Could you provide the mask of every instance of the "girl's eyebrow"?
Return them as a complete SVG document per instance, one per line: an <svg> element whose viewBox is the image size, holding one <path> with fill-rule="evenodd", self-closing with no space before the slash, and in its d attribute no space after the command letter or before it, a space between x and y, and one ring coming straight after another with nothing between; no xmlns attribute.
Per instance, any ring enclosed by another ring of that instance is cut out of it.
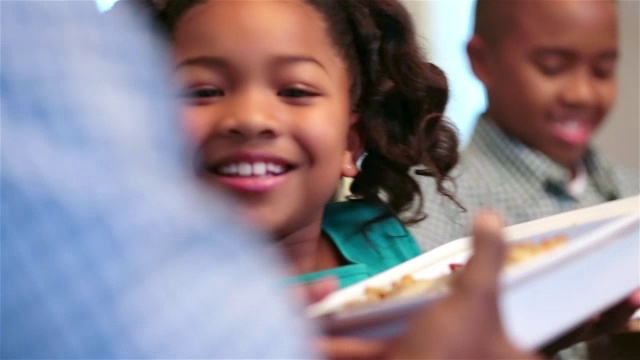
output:
<svg viewBox="0 0 640 360"><path fill-rule="evenodd" d="M292 64L299 63L311 63L316 65L321 68L324 72L328 74L328 72L326 68L321 62L314 58L309 56L299 55L285 55L281 56L278 56L272 61L273 67L280 67Z"/></svg>
<svg viewBox="0 0 640 360"><path fill-rule="evenodd" d="M230 68L229 63L223 59L218 57L200 56L201 57L189 58L182 61L176 65L175 70L178 70L183 67L190 66L201 66L212 69L226 69Z"/></svg>
<svg viewBox="0 0 640 360"><path fill-rule="evenodd" d="M229 70L232 66L224 59L219 57L207 56L198 56L200 57L188 58L178 63L175 67L176 71L184 67L193 66L200 66L216 70L214 69ZM322 69L326 73L328 74L326 67L319 61L313 57L300 55L284 55L280 56L276 56L271 62L270 66L274 68L282 67L298 63L310 63L315 65Z"/></svg>

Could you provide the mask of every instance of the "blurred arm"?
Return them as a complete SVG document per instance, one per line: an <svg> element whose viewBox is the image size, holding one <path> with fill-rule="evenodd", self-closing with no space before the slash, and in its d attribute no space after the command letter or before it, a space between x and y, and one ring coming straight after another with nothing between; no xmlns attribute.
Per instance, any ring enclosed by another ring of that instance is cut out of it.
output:
<svg viewBox="0 0 640 360"><path fill-rule="evenodd" d="M266 249L261 237L237 225L224 198L205 195L189 177L187 149L182 143L162 46L153 38L145 19L125 11L111 16L98 15L93 2L1 1L2 69L1 209L2 213L1 358L96 358L230 358L297 358L310 356L305 350L308 331L278 286L277 258Z"/></svg>

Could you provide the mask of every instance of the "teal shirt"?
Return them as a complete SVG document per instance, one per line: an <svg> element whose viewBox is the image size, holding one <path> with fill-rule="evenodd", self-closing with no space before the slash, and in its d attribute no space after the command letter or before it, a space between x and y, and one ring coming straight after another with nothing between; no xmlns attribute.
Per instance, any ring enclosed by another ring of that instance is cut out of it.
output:
<svg viewBox="0 0 640 360"><path fill-rule="evenodd" d="M396 217L387 217L368 226L363 228L367 222L381 215L385 214L386 210L379 206L362 201L335 202L326 206L323 221L322 230L334 243L339 251L346 260L348 264L335 268L297 276L290 279L294 283L315 281L328 276L337 277L340 287L344 287L366 279L421 254L421 250L411 234Z"/></svg>

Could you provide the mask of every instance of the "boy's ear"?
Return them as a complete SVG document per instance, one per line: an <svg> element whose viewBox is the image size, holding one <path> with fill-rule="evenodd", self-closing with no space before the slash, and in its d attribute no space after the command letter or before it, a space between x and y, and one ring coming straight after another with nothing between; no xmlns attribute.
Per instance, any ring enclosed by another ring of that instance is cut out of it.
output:
<svg viewBox="0 0 640 360"><path fill-rule="evenodd" d="M487 87L489 87L491 80L491 49L484 39L476 34L474 34L469 41L466 48L469 60L473 71L477 78Z"/></svg>
<svg viewBox="0 0 640 360"><path fill-rule="evenodd" d="M362 137L358 123L360 117L360 113L353 113L350 117L349 121L350 125L349 131L347 137L347 145L343 157L341 173L342 177L354 177L358 174L357 161L364 151L364 144L362 140Z"/></svg>

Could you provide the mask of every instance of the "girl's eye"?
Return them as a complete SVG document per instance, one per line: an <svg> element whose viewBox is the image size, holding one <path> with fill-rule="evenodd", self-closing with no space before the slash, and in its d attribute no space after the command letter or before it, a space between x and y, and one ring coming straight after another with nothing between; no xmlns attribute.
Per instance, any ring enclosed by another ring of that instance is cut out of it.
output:
<svg viewBox="0 0 640 360"><path fill-rule="evenodd" d="M224 91L214 88L197 88L195 89L187 89L182 93L182 97L190 99L203 99L215 97L219 97L224 96Z"/></svg>
<svg viewBox="0 0 640 360"><path fill-rule="evenodd" d="M295 88L288 88L278 92L278 96L280 96L290 98L297 98L310 97L317 96L317 94L306 90Z"/></svg>

